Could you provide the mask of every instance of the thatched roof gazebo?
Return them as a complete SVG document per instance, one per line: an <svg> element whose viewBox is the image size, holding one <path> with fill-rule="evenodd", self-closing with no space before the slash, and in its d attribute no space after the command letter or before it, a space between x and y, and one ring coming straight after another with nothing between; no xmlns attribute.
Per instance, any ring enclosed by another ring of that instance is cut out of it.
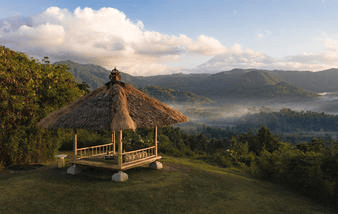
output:
<svg viewBox="0 0 338 214"><path fill-rule="evenodd" d="M38 123L41 128L73 128L75 133L74 140L74 164L96 166L123 170L153 162L161 158L157 153L157 127L161 127L188 121L188 117L138 90L129 84L124 83L120 81L121 77L119 72L116 68L111 71L110 77L111 81L107 83L103 86L80 98L74 102L57 111L50 114ZM135 131L136 128L155 128L155 146L144 149L122 153L122 130L130 129ZM77 148L77 138L76 129L108 130L112 130L112 143L98 146L83 148ZM106 156L111 153L113 157L117 157L117 164L91 161L89 158L100 156ZM118 152L116 156L115 145L115 130L120 132Z"/></svg>

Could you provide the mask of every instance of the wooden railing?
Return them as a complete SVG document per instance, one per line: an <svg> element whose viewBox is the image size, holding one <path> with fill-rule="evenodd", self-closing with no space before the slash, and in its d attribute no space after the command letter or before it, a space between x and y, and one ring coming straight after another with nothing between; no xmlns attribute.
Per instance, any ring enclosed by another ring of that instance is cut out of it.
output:
<svg viewBox="0 0 338 214"><path fill-rule="evenodd" d="M150 147L138 150L127 152L122 153L122 164L127 164L134 163L140 160L156 156L155 146L151 146L153 147Z"/></svg>
<svg viewBox="0 0 338 214"><path fill-rule="evenodd" d="M77 149L77 159L80 159L85 158L98 156L106 154L108 154L111 152L113 152L113 143L108 143L110 144L107 144L95 146L80 148Z"/></svg>
<svg viewBox="0 0 338 214"><path fill-rule="evenodd" d="M122 165L125 164L130 164L138 162L149 158L156 157L156 148L157 147L154 146L150 147L132 151L122 153ZM111 154L113 151L113 143L102 145L88 147L80 148L77 149L77 160L84 159L82 158L87 158L104 155L107 154ZM118 154L116 152L115 156L117 157ZM116 161L116 165L117 163L117 159L113 159Z"/></svg>

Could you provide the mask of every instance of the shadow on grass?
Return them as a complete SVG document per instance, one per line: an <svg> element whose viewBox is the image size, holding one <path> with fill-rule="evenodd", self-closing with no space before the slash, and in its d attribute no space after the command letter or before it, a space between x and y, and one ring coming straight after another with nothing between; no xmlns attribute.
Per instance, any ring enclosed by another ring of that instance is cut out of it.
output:
<svg viewBox="0 0 338 214"><path fill-rule="evenodd" d="M44 166L44 165L36 163L37 164L30 164L18 165L14 165L7 168L8 170L19 171L32 170L37 169Z"/></svg>
<svg viewBox="0 0 338 214"><path fill-rule="evenodd" d="M75 183L79 182L82 184L88 183L89 184L106 182L115 183L112 180L112 175L118 172L117 170L113 170L102 168L93 167L85 166L79 166L82 172L76 175L71 175L67 174L67 168L72 165L68 165L64 168L58 168L54 166L52 167L48 167L48 169L40 172L44 175L39 178L46 181L51 182L60 183L64 182L69 183ZM128 175L129 178L127 182L124 182L130 184L135 183L146 180L152 180L159 176L159 178L163 177L162 172L166 173L166 170L155 170L148 167L139 167L131 169L125 171Z"/></svg>

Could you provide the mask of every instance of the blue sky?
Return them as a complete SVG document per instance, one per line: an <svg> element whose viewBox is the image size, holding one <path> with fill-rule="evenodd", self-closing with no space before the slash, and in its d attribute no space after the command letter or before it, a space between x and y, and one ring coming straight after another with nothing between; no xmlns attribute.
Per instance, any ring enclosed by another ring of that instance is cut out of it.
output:
<svg viewBox="0 0 338 214"><path fill-rule="evenodd" d="M170 0L164 1L154 0L132 1L125 0L111 1L72 1L42 0L30 1L20 0L14 1L2 0L0 11L0 43L8 47L38 58L48 54L54 62L68 58L81 63L94 63L108 68L117 65L129 73L136 75L149 75L178 72L217 72L234 68L247 68L320 71L326 69L338 67L338 22L338 1L328 0L258 1ZM21 22L17 19L32 21ZM106 11L101 8L111 8Z"/></svg>

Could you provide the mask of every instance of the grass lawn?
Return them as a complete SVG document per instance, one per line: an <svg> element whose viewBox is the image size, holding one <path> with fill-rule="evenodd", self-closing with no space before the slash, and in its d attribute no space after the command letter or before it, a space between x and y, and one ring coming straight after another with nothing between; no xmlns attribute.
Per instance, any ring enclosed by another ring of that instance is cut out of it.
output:
<svg viewBox="0 0 338 214"><path fill-rule="evenodd" d="M164 170L152 170L148 168L139 168L128 170L129 180L124 183L117 183L111 182L112 171L101 169L84 169L80 175L75 176L67 175L65 169L58 169L55 163L50 164L28 170L6 170L0 171L0 213L8 214L13 213L49 213L101 213L227 213L231 214L260 213L330 213L328 210L306 198L274 184L254 179L238 172L209 165L201 161L169 157L163 157Z"/></svg>

